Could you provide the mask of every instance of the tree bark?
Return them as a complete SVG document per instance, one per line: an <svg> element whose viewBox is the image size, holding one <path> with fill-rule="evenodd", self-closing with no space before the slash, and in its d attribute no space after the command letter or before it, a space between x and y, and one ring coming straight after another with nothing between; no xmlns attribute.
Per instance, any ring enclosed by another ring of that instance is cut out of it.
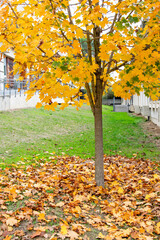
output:
<svg viewBox="0 0 160 240"><path fill-rule="evenodd" d="M102 82L99 76L97 76L98 78L96 82L96 92L95 111L94 117L95 123L95 178L97 186L101 186L104 187L104 172L103 153L103 135L102 116Z"/></svg>

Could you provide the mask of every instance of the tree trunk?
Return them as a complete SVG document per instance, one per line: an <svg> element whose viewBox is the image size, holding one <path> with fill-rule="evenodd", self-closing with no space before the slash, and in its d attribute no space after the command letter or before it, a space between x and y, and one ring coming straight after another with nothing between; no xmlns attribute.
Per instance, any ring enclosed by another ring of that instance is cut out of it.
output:
<svg viewBox="0 0 160 240"><path fill-rule="evenodd" d="M100 79L97 79L97 84L96 89L97 89L96 93L95 112L94 116L95 124L95 178L97 186L101 186L104 187L104 172L103 153L103 136L102 117L102 83Z"/></svg>

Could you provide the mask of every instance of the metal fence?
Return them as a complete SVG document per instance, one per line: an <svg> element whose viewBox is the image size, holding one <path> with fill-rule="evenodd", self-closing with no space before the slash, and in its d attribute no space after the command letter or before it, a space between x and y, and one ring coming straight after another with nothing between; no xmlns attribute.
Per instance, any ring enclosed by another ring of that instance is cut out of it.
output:
<svg viewBox="0 0 160 240"><path fill-rule="evenodd" d="M6 79L0 79L0 96L3 97L10 96L8 97L15 96L20 95L20 96L28 89L30 84L29 80L25 80L25 79L21 81L19 81L15 79L8 79L4 78Z"/></svg>

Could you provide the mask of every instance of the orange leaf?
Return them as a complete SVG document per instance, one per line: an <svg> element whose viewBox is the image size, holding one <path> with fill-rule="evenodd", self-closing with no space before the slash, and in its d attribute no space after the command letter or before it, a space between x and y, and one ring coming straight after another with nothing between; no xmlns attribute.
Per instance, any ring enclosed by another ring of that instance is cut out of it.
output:
<svg viewBox="0 0 160 240"><path fill-rule="evenodd" d="M30 236L32 238L34 238L41 235L41 231L37 231Z"/></svg>
<svg viewBox="0 0 160 240"><path fill-rule="evenodd" d="M12 236L8 236L8 235L2 240L9 240L13 237Z"/></svg>

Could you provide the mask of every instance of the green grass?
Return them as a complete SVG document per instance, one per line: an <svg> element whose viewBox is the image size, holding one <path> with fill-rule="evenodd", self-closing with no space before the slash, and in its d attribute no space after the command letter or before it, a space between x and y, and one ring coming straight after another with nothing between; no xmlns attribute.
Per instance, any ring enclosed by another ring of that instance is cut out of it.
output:
<svg viewBox="0 0 160 240"><path fill-rule="evenodd" d="M62 111L58 108L55 112L44 110L43 108L39 109L26 109L7 112L0 112L0 161L6 163L13 163L23 159L29 161L38 155L38 157L48 156L52 153L59 155L74 155L86 158L94 156L94 120L89 107L85 106L78 111L71 106L70 107ZM117 113L113 112L111 107L105 106L103 108L103 120L104 142L104 154L114 155L117 154L132 157L134 153L139 157L149 158L153 160L157 160L160 152L152 143L147 143L147 135L143 133L143 131L140 125L144 122L144 118L136 117L126 113Z"/></svg>

